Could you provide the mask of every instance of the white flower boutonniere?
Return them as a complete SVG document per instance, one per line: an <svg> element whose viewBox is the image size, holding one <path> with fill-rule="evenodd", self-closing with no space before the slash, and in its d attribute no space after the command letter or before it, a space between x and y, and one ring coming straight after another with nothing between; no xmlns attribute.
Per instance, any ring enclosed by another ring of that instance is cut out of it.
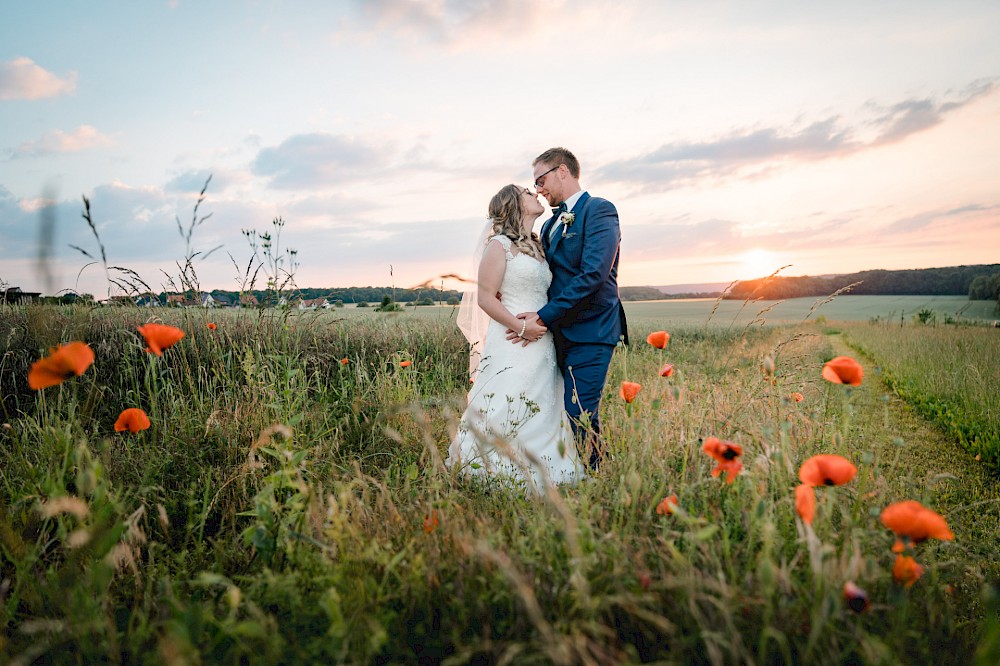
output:
<svg viewBox="0 0 1000 666"><path fill-rule="evenodd" d="M565 237L568 229L572 225L575 220L575 214L572 212L564 212L559 215L558 222L563 225L562 230L562 236Z"/></svg>

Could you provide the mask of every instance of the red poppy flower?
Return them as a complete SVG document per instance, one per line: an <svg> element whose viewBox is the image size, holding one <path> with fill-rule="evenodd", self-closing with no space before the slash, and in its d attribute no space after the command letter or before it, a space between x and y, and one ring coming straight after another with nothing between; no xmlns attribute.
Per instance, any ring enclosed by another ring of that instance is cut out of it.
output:
<svg viewBox="0 0 1000 666"><path fill-rule="evenodd" d="M908 539L917 544L929 538L943 540L953 540L954 536L943 517L934 511L925 507L918 502L910 500L893 504L885 508L881 515L881 522L898 536ZM902 551L902 544L898 540L894 547L894 552Z"/></svg>
<svg viewBox="0 0 1000 666"><path fill-rule="evenodd" d="M805 396L798 392L794 392L789 395L789 399L797 403L803 401Z"/></svg>
<svg viewBox="0 0 1000 666"><path fill-rule="evenodd" d="M893 566L893 577L896 582L903 585L908 588L912 586L923 574L924 568L915 561L912 557L901 555L897 555L896 559Z"/></svg>
<svg viewBox="0 0 1000 666"><path fill-rule="evenodd" d="M633 382L623 381L621 384L620 395L627 403L631 403L636 397L642 388L641 384Z"/></svg>
<svg viewBox="0 0 1000 666"><path fill-rule="evenodd" d="M207 324L207 328L210 330L215 330L217 329L217 325L214 323L210 322Z"/></svg>
<svg viewBox="0 0 1000 666"><path fill-rule="evenodd" d="M853 611L860 614L866 611L870 606L870 602L866 591L850 581L844 583L843 593L843 597L849 608Z"/></svg>
<svg viewBox="0 0 1000 666"><path fill-rule="evenodd" d="M147 415L142 409L136 408L130 408L123 410L114 425L115 432L121 432L127 430L132 433L136 433L140 431L150 428L151 423Z"/></svg>
<svg viewBox="0 0 1000 666"><path fill-rule="evenodd" d="M147 345L146 351L154 354L158 356L162 356L162 352L176 343L184 337L185 333L181 329L168 325L153 323L137 327L137 328L144 338Z"/></svg>
<svg viewBox="0 0 1000 666"><path fill-rule="evenodd" d="M672 364L667 363L663 365L658 374L662 377L671 377L674 371L674 368Z"/></svg>
<svg viewBox="0 0 1000 666"><path fill-rule="evenodd" d="M82 375L95 359L95 355L92 349L84 342L74 341L59 346L50 350L49 356L45 357L34 362L28 374L28 385L34 390L39 390L60 384L71 377Z"/></svg>
<svg viewBox="0 0 1000 666"><path fill-rule="evenodd" d="M656 507L656 513L662 515L672 515L677 507L678 501L676 494L674 494L662 500Z"/></svg>
<svg viewBox="0 0 1000 666"><path fill-rule="evenodd" d="M647 337L647 342L651 345L659 349L665 348L669 342L670 336L666 331L657 331L649 334Z"/></svg>
<svg viewBox="0 0 1000 666"><path fill-rule="evenodd" d="M827 362L823 367L822 372L822 378L833 383L853 385L851 386L857 386L861 384L864 372L860 364L855 360L849 357L843 356L839 356Z"/></svg>
<svg viewBox="0 0 1000 666"><path fill-rule="evenodd" d="M346 357L339 362L343 365L347 365L349 363L349 359Z"/></svg>
<svg viewBox="0 0 1000 666"><path fill-rule="evenodd" d="M437 509L432 509L428 515L425 518L423 522L423 529L425 533L430 534L439 524L439 515Z"/></svg>
<svg viewBox="0 0 1000 666"><path fill-rule="evenodd" d="M803 484L811 486L823 486L842 485L847 483L853 479L857 472L857 468L845 458L837 455L824 454L811 457L802 464L799 471L799 478Z"/></svg>
<svg viewBox="0 0 1000 666"><path fill-rule="evenodd" d="M719 464L712 472L712 476L717 478L724 470L727 474L727 483L732 483L742 468L742 462L738 459L742 452L742 447L734 443L720 440L715 437L709 437L704 440L703 447L704 452L711 456Z"/></svg>
<svg viewBox="0 0 1000 666"><path fill-rule="evenodd" d="M795 507L798 514L805 524L811 525L814 519L815 514L816 502L814 488L810 485L803 484L796 487L795 492Z"/></svg>
<svg viewBox="0 0 1000 666"><path fill-rule="evenodd" d="M405 360L400 363L400 367L404 368L409 367L412 363L413 362L409 360Z"/></svg>

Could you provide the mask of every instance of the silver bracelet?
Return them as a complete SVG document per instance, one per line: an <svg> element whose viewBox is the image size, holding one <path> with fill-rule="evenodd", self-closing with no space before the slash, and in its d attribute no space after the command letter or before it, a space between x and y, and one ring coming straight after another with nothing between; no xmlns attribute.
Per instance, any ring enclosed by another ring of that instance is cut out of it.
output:
<svg viewBox="0 0 1000 666"><path fill-rule="evenodd" d="M518 337L522 337L522 339L526 328L526 319L522 319L522 327Z"/></svg>

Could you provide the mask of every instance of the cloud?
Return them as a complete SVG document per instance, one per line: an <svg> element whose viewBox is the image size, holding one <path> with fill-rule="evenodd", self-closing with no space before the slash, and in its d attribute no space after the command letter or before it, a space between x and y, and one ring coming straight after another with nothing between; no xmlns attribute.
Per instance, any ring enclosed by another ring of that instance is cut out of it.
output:
<svg viewBox="0 0 1000 666"><path fill-rule="evenodd" d="M77 152L92 148L114 145L116 141L89 125L81 125L68 133L58 129L50 131L38 140L26 142L20 145L14 153L13 157L34 157L56 153L62 153Z"/></svg>
<svg viewBox="0 0 1000 666"><path fill-rule="evenodd" d="M845 126L837 115L810 124L802 128L778 127L736 131L711 141L697 142L676 142L663 145L647 154L612 162L598 169L595 177L604 182L634 182L647 191L663 191L693 184L698 181L736 176L745 177L755 176L790 163L814 162L848 155L898 142L942 123L946 115L995 90L996 82L992 80L972 84L954 99L936 100L930 98L905 100L886 108L868 104L868 110L874 117L854 127Z"/></svg>
<svg viewBox="0 0 1000 666"><path fill-rule="evenodd" d="M217 193L225 190L235 179L228 171L220 170L201 169L203 170L190 170L177 175L167 182L164 188L166 192L200 193L210 176L209 190Z"/></svg>
<svg viewBox="0 0 1000 666"><path fill-rule="evenodd" d="M740 264L747 249L760 248L774 254L776 268L783 264L792 264L786 275L809 273L850 272L872 268L897 268L914 261L919 265L939 265L982 262L983 248L995 247L1000 236L1000 203L970 203L946 209L917 210L902 218L882 206L843 211L835 214L808 215L782 228L752 228L740 220L708 219L693 222L683 219L652 223L623 225L622 262L626 267L635 262L674 268L679 264L714 266ZM647 277L646 283L664 284L670 282ZM851 248L845 256L842 248Z"/></svg>
<svg viewBox="0 0 1000 666"><path fill-rule="evenodd" d="M10 100L19 99L34 100L72 93L75 89L77 75L73 71L63 79L34 63L30 58L20 57L10 61L0 61L0 100Z"/></svg>
<svg viewBox="0 0 1000 666"><path fill-rule="evenodd" d="M50 289L35 268L36 257L43 253L50 258L51 289L71 288L102 295L108 288L99 262L102 244L109 264L134 270L155 289L165 286L170 275L176 280L186 249L184 235L188 230L198 192L113 184L100 185L88 194L91 213L100 241L81 217L83 206L79 198L64 199L44 197L20 198L0 185L0 279L33 290ZM203 286L234 289L252 254L242 229L274 232L270 222L277 216L289 220L282 232L280 246L297 248L311 287L352 283L359 275L377 265L376 277L387 276L388 262L400 267L408 262L445 257L450 243L442 243L440 238L461 238L467 224L424 222L376 224L358 214L371 209L372 204L360 199L321 194L277 207L271 202L218 195L214 177L208 191L209 199L200 206L198 216L212 215L193 230L192 250L198 253L194 266ZM44 213L52 219L51 232L41 237L39 220ZM177 176L178 186L187 180L202 187L194 171ZM72 246L85 250L91 257L86 256ZM33 258L28 263L18 261L25 257Z"/></svg>
<svg viewBox="0 0 1000 666"><path fill-rule="evenodd" d="M970 204L963 206L946 210L925 211L918 214L899 219L885 226L880 232L887 235L904 234L931 228L942 223L946 223L965 218L971 219L980 217L980 213L995 214L1000 209L1000 205Z"/></svg>
<svg viewBox="0 0 1000 666"><path fill-rule="evenodd" d="M252 165L252 172L256 175L270 177L270 187L278 189L310 189L327 187L336 182L359 177L385 164L386 160L385 150L352 138L322 133L293 135L277 146L261 149Z"/></svg>
<svg viewBox="0 0 1000 666"><path fill-rule="evenodd" d="M463 0L356 0L356 5L362 24L372 27L368 34L379 35L389 33L395 38L416 39L451 47L461 47L481 44L483 40L520 41L538 33L548 25L554 25L560 3L545 3L532 0L479 0L475 2ZM358 25L354 24L340 36L358 36Z"/></svg>

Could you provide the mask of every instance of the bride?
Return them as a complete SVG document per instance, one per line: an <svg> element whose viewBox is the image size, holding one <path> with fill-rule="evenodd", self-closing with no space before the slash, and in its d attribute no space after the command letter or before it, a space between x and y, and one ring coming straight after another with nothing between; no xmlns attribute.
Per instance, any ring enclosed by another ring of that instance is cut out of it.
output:
<svg viewBox="0 0 1000 666"><path fill-rule="evenodd" d="M464 295L457 321L471 344L470 377L474 384L468 396L468 405L449 449L447 464L473 476L499 477L540 491L547 482L574 483L584 476L568 420L563 407L563 379L557 368L552 334L547 331L523 346L506 341L506 329L524 332L524 320L517 319L513 313L538 311L548 300L547 292L552 276L545 259L538 235L532 232L533 225L544 210L535 193L513 184L503 187L489 202L489 221L477 247L478 286Z"/></svg>

